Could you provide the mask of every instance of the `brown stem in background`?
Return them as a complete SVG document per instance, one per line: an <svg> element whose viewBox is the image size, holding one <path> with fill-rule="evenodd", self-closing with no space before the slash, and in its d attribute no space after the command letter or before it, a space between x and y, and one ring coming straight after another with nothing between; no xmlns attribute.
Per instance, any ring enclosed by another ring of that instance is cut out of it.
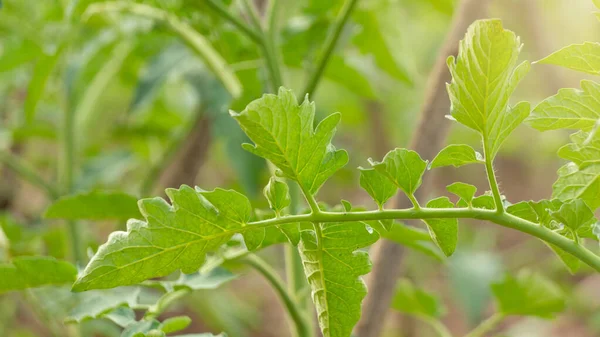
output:
<svg viewBox="0 0 600 337"><path fill-rule="evenodd" d="M195 179L201 167L205 161L206 156L212 140L211 133L211 120L206 112L201 112L194 125L183 141L177 144L176 151L172 154L171 158L164 158L170 163L163 170L154 186L155 191L159 194L164 194L164 189L169 187L178 188L181 184L194 185Z"/></svg>
<svg viewBox="0 0 600 337"><path fill-rule="evenodd" d="M488 7L491 0L462 0L458 7L451 28L430 76L425 92L424 101L420 114L420 121L413 135L410 147L419 153L423 158L432 159L443 144L446 138L450 124L444 117L449 111L450 104L446 91L446 83L451 81L451 77L446 65L446 58L450 55L456 55L458 50L458 43L472 22L486 16ZM389 241L381 240L372 248L373 269L367 277L369 292L363 304L363 311L361 319L354 330L359 337L375 337L379 336L384 325L384 320L392 299L396 282L399 276L404 247ZM421 199L429 193L429 185L425 182L418 191L416 197ZM410 203L407 199L397 200L400 208L411 207Z"/></svg>

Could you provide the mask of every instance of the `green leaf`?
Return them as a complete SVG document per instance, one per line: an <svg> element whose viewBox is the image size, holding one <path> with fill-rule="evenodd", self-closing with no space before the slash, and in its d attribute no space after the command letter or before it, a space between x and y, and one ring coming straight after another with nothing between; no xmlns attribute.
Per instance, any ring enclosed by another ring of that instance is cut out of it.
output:
<svg viewBox="0 0 600 337"><path fill-rule="evenodd" d="M44 217L48 219L63 219L76 220L80 219L95 220L106 220L115 219L120 220L130 218L140 218L141 215L137 205L137 199L130 195L118 192L112 192L92 191L63 197L52 203L46 210Z"/></svg>
<svg viewBox="0 0 600 337"><path fill-rule="evenodd" d="M447 219L431 219L423 220L428 226L433 241L436 242L439 247L446 256L450 256L454 253L458 239L458 219L453 219L449 218ZM454 208L454 204L446 197L439 197L428 202L426 207L433 208Z"/></svg>
<svg viewBox="0 0 600 337"><path fill-rule="evenodd" d="M128 232L113 232L106 243L100 247L74 285L72 290L79 291L135 284L148 279L165 276L180 268L185 274L197 271L204 261L207 252L214 251L229 240L236 232L241 232L251 218L251 205L247 198L238 192L231 190L216 189L210 192L197 191L185 185L178 189L167 189L166 193L172 202L172 207L161 198L144 199L140 201L140 209L146 221L132 220L128 221Z"/></svg>
<svg viewBox="0 0 600 337"><path fill-rule="evenodd" d="M496 19L477 21L470 26L465 37L460 43L458 57L449 56L447 63L452 75L452 81L447 87L451 103L451 115L460 123L479 132L482 136L486 154L493 159L502 143L515 128L529 115L530 110L528 102L522 102L513 107L508 106L509 99L519 82L529 72L530 64L526 62L516 65L521 46L519 39L513 32L504 29L500 20Z"/></svg>
<svg viewBox="0 0 600 337"><path fill-rule="evenodd" d="M429 166L430 169L447 166L459 167L465 165L475 163L483 163L483 157L480 153L475 151L471 146L463 144L451 144L440 151L436 157L432 161Z"/></svg>
<svg viewBox="0 0 600 337"><path fill-rule="evenodd" d="M134 323L136 319L135 311L131 308L122 306L115 309L103 315L103 317L113 322L119 326L124 328Z"/></svg>
<svg viewBox="0 0 600 337"><path fill-rule="evenodd" d="M158 328L161 323L156 320L153 319L149 320L142 320L130 325L122 332L121 337L145 337L147 333Z"/></svg>
<svg viewBox="0 0 600 337"><path fill-rule="evenodd" d="M177 316L175 317L171 317L164 320L160 325L158 329L162 330L166 334L168 334L179 331L183 330L189 326L192 322L191 318L187 316Z"/></svg>
<svg viewBox="0 0 600 337"><path fill-rule="evenodd" d="M397 187L392 182L381 173L374 169L365 169L359 167L360 173L360 185L373 199L378 205L379 209L383 209L385 203L397 193Z"/></svg>
<svg viewBox="0 0 600 337"><path fill-rule="evenodd" d="M593 225L596 221L594 214L586 204L584 201L577 199L563 204L558 211L550 212L552 217L576 233L581 227Z"/></svg>
<svg viewBox="0 0 600 337"><path fill-rule="evenodd" d="M122 307L134 308L139 302L140 288L123 287L109 290L95 290L81 294L82 298L81 302L70 311L69 316L65 319L65 323L81 323L85 321L107 317L114 321L115 317L117 321L121 321L128 316L128 312L116 312L114 311Z"/></svg>
<svg viewBox="0 0 600 337"><path fill-rule="evenodd" d="M176 16L168 12L158 8L143 4L138 4L125 1L112 1L93 4L87 7L86 11L83 15L84 18L88 18L94 14L112 12L126 12L159 21L164 23L188 45L193 50L202 58L206 65L216 76L227 90L234 98L239 96L242 91L242 87L234 72L220 54L212 47L207 39L187 23L181 20Z"/></svg>
<svg viewBox="0 0 600 337"><path fill-rule="evenodd" d="M291 90L280 88L277 95L267 94L252 102L240 113L230 112L255 145L244 144L245 149L272 162L279 169L282 176L297 182L305 193L315 194L325 181L348 162L348 153L343 150L336 150L330 142L335 132L335 128L342 116L338 113L330 115L319 123L315 129L313 128L315 111L315 105L306 99L300 106Z"/></svg>
<svg viewBox="0 0 600 337"><path fill-rule="evenodd" d="M401 148L397 148L387 153L382 162L376 162L369 160L374 169L382 174L386 177L411 198L422 182L422 178L427 166L427 162L422 159L417 152Z"/></svg>
<svg viewBox="0 0 600 337"><path fill-rule="evenodd" d="M468 184L460 182L456 182L447 186L446 189L451 193L458 196L459 198L463 200L469 205L471 205L477 189L475 186Z"/></svg>
<svg viewBox="0 0 600 337"><path fill-rule="evenodd" d="M421 317L438 318L441 316L444 310L439 300L434 295L416 287L409 279L402 279L397 283L396 292L392 301L392 308L403 313Z"/></svg>
<svg viewBox="0 0 600 337"><path fill-rule="evenodd" d="M303 231L301 241L298 247L303 262L305 273L312 290L312 297L317 311L319 324L324 337L349 337L361 314L361 303L366 294L366 288L360 276L370 272L371 266L367 253L356 250L369 246L378 240L379 236L373 229L360 222L347 222L345 223L338 223L316 224L318 231Z"/></svg>
<svg viewBox="0 0 600 337"><path fill-rule="evenodd" d="M568 144L560 148L558 152L559 157L573 162L579 166L587 162L599 161L600 155L600 132L589 132L579 131L569 136L573 143Z"/></svg>
<svg viewBox="0 0 600 337"><path fill-rule="evenodd" d="M0 263L0 275L3 275L0 279L0 293L15 290L21 290L48 285L56 285L70 283L75 280L77 273L76 267L69 263L64 261L60 261L50 257L34 256L15 257L11 263Z"/></svg>
<svg viewBox="0 0 600 337"><path fill-rule="evenodd" d="M526 122L532 127L542 131L561 129L578 129L587 131L591 130L600 118L600 84L590 81L584 79L581 83L582 90L570 88L566 88L560 89L556 95L547 98L541 102L533 109L532 113Z"/></svg>
<svg viewBox="0 0 600 337"><path fill-rule="evenodd" d="M563 201L567 201L579 199L583 200L593 211L600 207L600 163L595 163L591 162L588 164L583 164L579 167L573 163L569 163L561 167L558 171L558 178L553 187L553 197Z"/></svg>
<svg viewBox="0 0 600 337"><path fill-rule="evenodd" d="M198 290L210 290L215 289L228 282L234 280L237 276L225 269L217 267L207 272L199 272L191 274L181 274L177 280L171 281L147 281L144 285L155 286L161 288L167 292L171 292L183 289L186 289L191 291Z"/></svg>
<svg viewBox="0 0 600 337"><path fill-rule="evenodd" d="M402 224L403 223L393 222L391 228L387 230L378 229L372 222L368 223L377 230L378 230L381 236L398 244L403 245L417 251L419 251L439 261L443 260L445 256L441 254L439 248L434 244L428 231L418 228Z"/></svg>
<svg viewBox="0 0 600 337"><path fill-rule="evenodd" d="M288 185L283 181L275 177L271 177L263 192L268 201L271 208L276 214L278 216L280 215L282 210L290 205L291 201Z"/></svg>
<svg viewBox="0 0 600 337"><path fill-rule="evenodd" d="M288 241L294 245L297 245L300 239L300 228L298 223L290 223L290 224L261 228L252 229L252 227L250 227L243 233L244 241L248 250L255 251L276 244L283 243Z"/></svg>
<svg viewBox="0 0 600 337"><path fill-rule="evenodd" d="M502 281L492 285L492 290L498 305L498 310L503 314L510 315L535 316L545 318L550 318L564 310L565 304L565 298L563 293L560 288L542 275L523 270L518 273L516 277L508 275Z"/></svg>
<svg viewBox="0 0 600 337"><path fill-rule="evenodd" d="M573 44L565 47L538 61L535 63L556 65L583 72L595 75L600 75L600 43L592 42L585 42L582 44Z"/></svg>
<svg viewBox="0 0 600 337"><path fill-rule="evenodd" d="M43 96L49 79L57 65L58 62L62 54L63 48L61 47L53 55L42 55L36 62L32 77L27 88L27 96L24 105L26 123L32 123L34 120L38 105Z"/></svg>
<svg viewBox="0 0 600 337"><path fill-rule="evenodd" d="M508 213L518 217L534 223L538 223L538 218L536 213L528 201L522 201L518 203L510 205L505 209Z"/></svg>
<svg viewBox="0 0 600 337"><path fill-rule="evenodd" d="M377 66L392 77L406 83L412 83L411 77L407 70L400 65L398 63L390 51L378 18L375 12L369 11L357 10L354 14L354 20L362 28L358 34L354 37L353 42L358 48L361 53L372 55Z"/></svg>

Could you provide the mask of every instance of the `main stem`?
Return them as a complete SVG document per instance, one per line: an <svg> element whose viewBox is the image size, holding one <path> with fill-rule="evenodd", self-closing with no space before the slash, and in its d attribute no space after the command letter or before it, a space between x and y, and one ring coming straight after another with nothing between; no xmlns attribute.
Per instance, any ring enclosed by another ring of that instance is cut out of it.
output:
<svg viewBox="0 0 600 337"><path fill-rule="evenodd" d="M258 271L262 275L264 276L278 294L296 327L297 337L311 337L311 329L302 311L294 300L293 296L288 292L284 283L274 270L266 262L254 255L248 256L248 257L243 261Z"/></svg>

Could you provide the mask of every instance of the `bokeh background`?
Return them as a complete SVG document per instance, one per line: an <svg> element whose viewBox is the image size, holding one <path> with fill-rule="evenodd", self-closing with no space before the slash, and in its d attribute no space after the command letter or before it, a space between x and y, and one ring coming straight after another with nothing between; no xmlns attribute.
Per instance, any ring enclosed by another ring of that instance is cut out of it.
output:
<svg viewBox="0 0 600 337"><path fill-rule="evenodd" d="M136 2L153 5L182 19L204 35L229 63L244 86L243 96L233 100L199 57L164 25L142 17L120 13L82 17L88 5L103 1L79 0L2 0L0 15L0 151L12 153L53 184L70 187L60 193L95 190L119 190L140 197L162 195L163 188L192 183L208 191L214 187L233 188L248 195L255 207L269 207L261 192L270 175L266 162L241 150L244 135L228 113L228 109L239 111L249 102L268 90L260 52L250 41L208 9L202 0L148 0ZM350 152L350 163L327 183L319 195L321 200L334 205L342 199L372 207L372 200L358 187L358 166L366 165L369 157L379 158L391 148L407 146L415 129L428 78L450 28L457 0L363 0L354 13L314 98L318 119L337 110L343 115L334 143ZM571 276L549 248L532 238L482 222L460 225L460 241L456 254L449 258L408 250L401 263L402 275L439 296L446 308L443 320L456 335L465 332L492 312L489 285L508 272L530 267L556 280L568 295L568 310L554 321L523 318L513 318L503 323L503 336L544 337L556 336L587 337L600 336L600 278L587 268ZM242 269L244 276L217 290L196 292L179 303L165 316L185 313L195 320L189 331L226 331L232 336L288 336L287 323L278 298L259 275ZM523 43L521 59L537 60L568 44L600 40L600 23L592 13L595 8L589 0L492 0L488 16L503 19L505 27L518 33ZM64 222L41 219L50 200L45 193L0 164L0 261L13 256L43 254L70 260L69 234ZM554 153L568 140L566 132L541 133L522 125L504 145L496 163L501 189L509 201L548 199L561 162ZM286 0L278 46L283 61L285 84L299 93L343 0ZM0 337L52 336L52 329L64 329L65 336L78 336L74 328L61 326L71 298L67 289L54 288L27 293L0 294ZM583 75L551 66L535 65L517 90L514 100L528 100L535 104L563 87L578 87ZM427 172L432 196L446 195L445 186L458 180L486 189L485 175L476 166ZM426 337L434 334L428 326L390 310L384 336ZM124 222L80 222L80 235L93 252L111 231L124 228ZM65 116L71 116L73 155L72 181L65 181ZM81 329L82 336L115 336L119 333L106 322L89 322ZM447 141L479 146L476 133L454 124ZM281 246L270 248L261 254L283 273ZM242 7L232 0L222 2L237 14Z"/></svg>

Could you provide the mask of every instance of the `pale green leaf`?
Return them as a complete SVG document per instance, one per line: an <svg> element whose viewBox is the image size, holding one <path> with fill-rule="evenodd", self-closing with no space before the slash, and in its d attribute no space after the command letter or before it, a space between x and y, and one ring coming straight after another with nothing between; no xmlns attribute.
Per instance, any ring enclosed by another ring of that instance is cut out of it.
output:
<svg viewBox="0 0 600 337"><path fill-rule="evenodd" d="M268 94L252 102L240 113L230 112L255 145L245 144L244 148L251 152L272 162L281 172L284 177L296 181L306 193L315 194L325 181L348 162L348 154L343 150L336 150L331 141L341 116L339 113L332 114L323 120L314 128L315 105L306 99L300 106L291 90L280 88L278 95Z"/></svg>
<svg viewBox="0 0 600 337"><path fill-rule="evenodd" d="M430 169L447 166L451 166L458 167L469 164L476 163L483 163L483 156L479 153L474 150L471 146L463 144L451 144L440 151L436 157L432 161L429 166Z"/></svg>
<svg viewBox="0 0 600 337"><path fill-rule="evenodd" d="M418 251L439 261L441 261L446 257L440 251L436 244L434 244L428 231L423 229L407 225L397 222L393 222L389 223L389 228L385 228L381 221L369 221L368 225L378 231L381 237L389 240L401 245L408 247L412 250Z"/></svg>
<svg viewBox="0 0 600 337"><path fill-rule="evenodd" d="M396 292L392 301L392 308L403 313L421 317L438 318L442 315L444 309L439 300L436 296L421 289L416 287L409 279L402 279L397 283Z"/></svg>
<svg viewBox="0 0 600 337"><path fill-rule="evenodd" d="M556 246L551 244L547 244L559 258L571 274L576 274L579 270L581 266L581 260L578 258L568 253ZM563 232L562 235L572 240L574 239L574 235L570 232Z"/></svg>
<svg viewBox="0 0 600 337"><path fill-rule="evenodd" d="M283 181L275 177L271 177L263 192L268 201L271 208L278 216L280 215L282 210L290 205L291 202L288 185Z"/></svg>
<svg viewBox="0 0 600 337"><path fill-rule="evenodd" d="M427 162L422 159L419 154L414 151L401 148L396 148L386 154L382 162L378 162L370 161L374 169L382 174L386 177L409 196L412 197L422 182L422 178L427 166Z"/></svg>
<svg viewBox="0 0 600 337"><path fill-rule="evenodd" d="M187 316L178 316L172 317L166 319L162 322L158 328L160 330L166 334L168 334L179 331L183 330L189 326L192 322L191 318Z"/></svg>
<svg viewBox="0 0 600 337"><path fill-rule="evenodd" d="M431 219L423 220L428 226L433 241L436 242L439 247L446 256L450 256L454 253L458 239L458 219L453 219L449 218L447 219ZM433 208L453 208L454 204L446 197L439 197L428 202L426 207Z"/></svg>
<svg viewBox="0 0 600 337"><path fill-rule="evenodd" d="M451 193L458 196L459 198L463 200L470 206L477 190L475 186L468 184L460 182L456 182L447 186L446 189Z"/></svg>
<svg viewBox="0 0 600 337"><path fill-rule="evenodd" d="M585 42L582 44L573 44L565 47L538 61L535 63L556 65L583 72L595 75L600 75L600 43L592 42Z"/></svg>
<svg viewBox="0 0 600 337"><path fill-rule="evenodd" d="M3 275L0 279L0 293L17 290L21 290L49 285L56 285L70 283L75 280L77 273L76 267L65 261L60 261L51 257L35 256L24 256L14 258L11 263L0 263L0 275Z"/></svg>
<svg viewBox="0 0 600 337"><path fill-rule="evenodd" d="M565 165L558 170L559 177L553 186L553 197L563 201L568 201L578 199L584 200L592 210L596 210L600 205L600 162L591 162L588 164L583 164L579 167L573 163L569 163Z"/></svg>
<svg viewBox="0 0 600 337"><path fill-rule="evenodd" d="M70 311L69 316L65 319L65 323L79 323L90 320L106 317L114 321L121 321L128 316L128 312L114 312L119 308L124 307L133 308L139 303L140 289L138 288L123 287L109 290L96 290L88 292L82 294L81 302ZM135 316L133 320L135 321Z"/></svg>
<svg viewBox="0 0 600 337"><path fill-rule="evenodd" d="M361 314L361 303L366 294L366 288L360 276L369 272L371 268L368 254L357 250L366 247L376 242L379 236L373 229L360 222L337 223L317 224L319 231L302 231L302 239L298 247L303 262L305 273L312 290L312 296L317 312L318 321L324 337L349 337Z"/></svg>
<svg viewBox="0 0 600 337"><path fill-rule="evenodd" d="M542 275L523 270L518 273L516 277L508 275L501 281L492 285L492 290L498 305L498 310L503 314L510 315L535 316L545 318L551 318L565 309L565 299L564 294L560 288Z"/></svg>
<svg viewBox="0 0 600 337"><path fill-rule="evenodd" d="M536 223L538 218L536 213L528 201L522 201L518 203L510 205L505 209L508 213L513 215L531 222Z"/></svg>
<svg viewBox="0 0 600 337"><path fill-rule="evenodd" d="M561 129L579 129L587 131L591 130L600 118L600 85L592 81L584 80L581 83L582 90L570 88L566 88L560 89L556 95L547 98L541 102L534 108L530 117L528 118L527 123L538 130L543 131Z"/></svg>
<svg viewBox="0 0 600 337"><path fill-rule="evenodd" d="M494 199L491 195L485 194L473 198L471 202L471 206L474 208L479 208L493 210L495 209L495 203ZM457 203L457 206L462 207L469 207L469 205L465 200L461 198Z"/></svg>
<svg viewBox="0 0 600 337"><path fill-rule="evenodd" d="M214 251L229 240L235 233L241 232L251 218L251 205L247 198L238 192L231 190L216 189L210 192L197 191L185 185L178 189L168 189L166 192L174 205L167 204L163 198L144 199L140 201L140 209L146 221L132 220L128 221L128 232L113 232L106 243L100 247L74 285L72 290L79 291L135 284L148 279L165 276L180 268L185 273L195 273L203 263L207 252Z"/></svg>
<svg viewBox="0 0 600 337"><path fill-rule="evenodd" d="M122 333L120 337L146 337L148 332L152 330L156 330L160 326L160 322L151 318L150 320L142 320L134 323L125 328Z"/></svg>
<svg viewBox="0 0 600 337"><path fill-rule="evenodd" d="M508 136L529 114L529 103L522 102L513 107L508 106L508 102L517 85L529 70L530 66L527 61L517 66L517 61L521 46L519 39L513 32L504 29L500 20L496 19L477 21L470 26L464 39L460 42L458 55L456 59L452 56L447 59L448 66L452 75L452 81L447 87L451 103L451 115L460 123L479 132L482 136L486 153L493 158L503 142Z"/></svg>
<svg viewBox="0 0 600 337"><path fill-rule="evenodd" d="M596 222L594 214L583 200L577 199L563 204L558 211L554 211L550 212L552 217L568 228L575 232L579 230L583 226L590 226Z"/></svg>
<svg viewBox="0 0 600 337"><path fill-rule="evenodd" d="M51 204L45 211L44 217L50 219L63 219L76 220L80 219L95 220L101 220L137 218L141 217L136 198L128 194L117 192L109 192L94 191L61 197Z"/></svg>
<svg viewBox="0 0 600 337"><path fill-rule="evenodd" d="M378 171L374 169L369 169L359 168L360 172L360 185L373 199L378 205L379 209L383 209L385 203L397 193L397 187L391 181Z"/></svg>
<svg viewBox="0 0 600 337"><path fill-rule="evenodd" d="M587 162L591 162L600 160L600 133L596 132L590 133L591 132L578 131L570 136L572 143L565 145L558 150L558 156L573 162L578 166Z"/></svg>
<svg viewBox="0 0 600 337"><path fill-rule="evenodd" d="M188 45L193 50L202 58L206 65L216 76L231 95L235 98L239 96L242 91L242 87L234 72L223 58L211 45L208 39L207 39L191 26L174 15L168 12L158 8L143 4L134 3L126 1L111 1L93 4L87 7L86 11L83 15L84 19L88 18L92 15L100 13L115 12L126 12L162 22L164 23Z"/></svg>
<svg viewBox="0 0 600 337"><path fill-rule="evenodd" d="M228 282L234 280L237 276L225 269L218 267L206 272L199 272L191 274L181 274L177 280L171 281L147 281L143 284L145 285L157 287L169 292L185 289L192 291L197 290L210 290L215 289Z"/></svg>
<svg viewBox="0 0 600 337"><path fill-rule="evenodd" d="M253 251L261 249L276 244L283 243L288 241L294 245L297 245L300 239L300 228L298 223L292 223L288 224L254 229L250 227L243 233L244 241L248 250Z"/></svg>

